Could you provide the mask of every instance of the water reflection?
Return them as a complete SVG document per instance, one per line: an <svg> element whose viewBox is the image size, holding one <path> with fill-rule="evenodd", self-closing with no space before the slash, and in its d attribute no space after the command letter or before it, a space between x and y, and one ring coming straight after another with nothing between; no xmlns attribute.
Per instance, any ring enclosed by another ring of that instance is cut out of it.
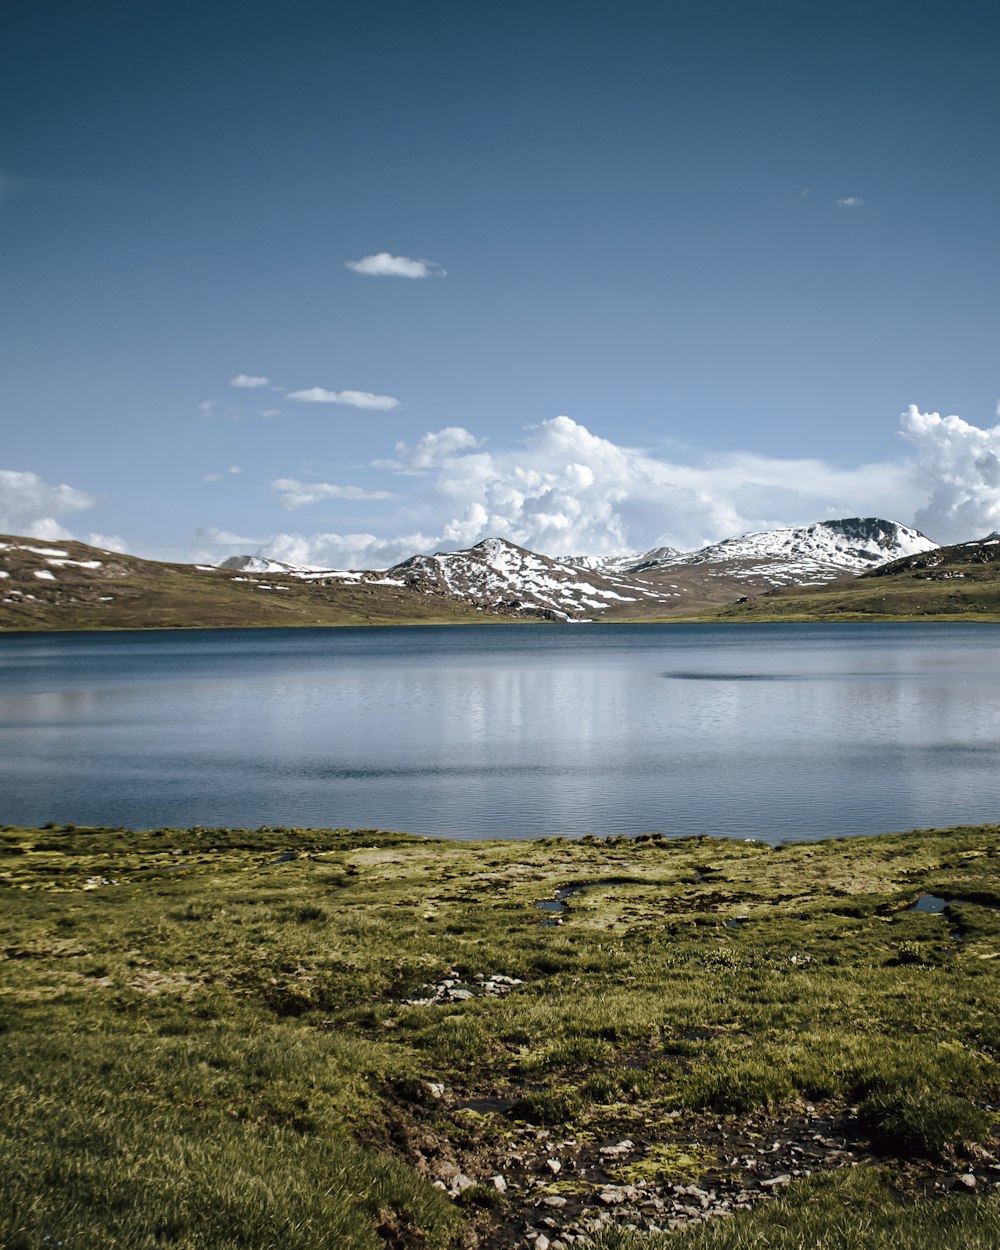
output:
<svg viewBox="0 0 1000 1250"><path fill-rule="evenodd" d="M454 836L528 836L547 833L700 832L774 840L997 819L1000 804L1000 629L995 626L626 626L268 631L0 638L0 777L8 822L372 825Z"/></svg>

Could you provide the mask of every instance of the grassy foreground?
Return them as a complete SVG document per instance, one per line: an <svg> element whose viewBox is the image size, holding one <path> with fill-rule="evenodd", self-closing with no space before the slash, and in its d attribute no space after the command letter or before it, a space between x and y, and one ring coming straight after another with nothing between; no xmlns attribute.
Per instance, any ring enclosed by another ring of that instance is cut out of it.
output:
<svg viewBox="0 0 1000 1250"><path fill-rule="evenodd" d="M648 837L464 844L370 831L6 829L0 836L0 1088L0 1248L281 1248L285 1250L596 1245L608 1250L987 1250L1000 1244L995 1108L1000 1101L1000 828L972 827L769 848L754 842ZM909 909L923 893L956 900L939 916ZM535 906L562 888L583 885L559 914Z"/></svg>

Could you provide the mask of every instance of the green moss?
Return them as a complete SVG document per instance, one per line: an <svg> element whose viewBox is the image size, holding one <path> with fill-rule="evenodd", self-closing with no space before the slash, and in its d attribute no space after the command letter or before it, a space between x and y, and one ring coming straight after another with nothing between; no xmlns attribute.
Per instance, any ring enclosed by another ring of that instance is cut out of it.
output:
<svg viewBox="0 0 1000 1250"><path fill-rule="evenodd" d="M641 1181L691 1184L700 1181L705 1171L717 1161L714 1153L698 1143L674 1142L665 1142L652 1145L647 1150L643 1158L622 1165L614 1170L615 1180L622 1184L634 1184Z"/></svg>

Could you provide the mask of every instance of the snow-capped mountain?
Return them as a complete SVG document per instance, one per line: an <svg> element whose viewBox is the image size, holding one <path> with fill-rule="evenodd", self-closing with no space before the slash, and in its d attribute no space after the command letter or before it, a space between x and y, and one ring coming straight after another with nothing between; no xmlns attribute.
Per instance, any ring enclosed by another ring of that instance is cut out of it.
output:
<svg viewBox="0 0 1000 1250"><path fill-rule="evenodd" d="M743 535L689 553L662 546L643 553L556 559L531 551L502 538L489 538L466 550L417 555L384 571L333 570L292 565L260 555L232 557L222 565L238 582L254 575L319 582L329 586L341 583L391 586L431 594L450 596L503 613L542 614L565 620L645 617L729 602L749 592L791 585L813 585L858 574L900 558L935 550L937 545L914 529L878 518L849 518Z"/></svg>
<svg viewBox="0 0 1000 1250"><path fill-rule="evenodd" d="M242 572L259 573L273 573L285 575L297 575L315 571L310 568L281 561L257 555L232 556L217 566L222 569Z"/></svg>
<svg viewBox="0 0 1000 1250"><path fill-rule="evenodd" d="M501 538L489 538L466 550L416 556L388 570L386 575L411 588L442 591L489 606L535 611L540 609L562 619L583 619L614 605L637 604L644 599L665 603L675 598L673 593L649 586L637 580L585 568L535 553Z"/></svg>
<svg viewBox="0 0 1000 1250"><path fill-rule="evenodd" d="M606 574L633 573L670 563L671 558L683 554L678 549L662 546L643 553L634 552L603 556L588 556L582 555L557 557L558 562Z"/></svg>
<svg viewBox="0 0 1000 1250"><path fill-rule="evenodd" d="M870 517L841 519L742 535L692 552L668 556L665 560L644 564L644 570L659 569L678 571L682 568L703 567L709 576L735 577L742 580L765 580L774 585L813 584L863 572L894 560L936 549L938 545L918 531L896 522Z"/></svg>

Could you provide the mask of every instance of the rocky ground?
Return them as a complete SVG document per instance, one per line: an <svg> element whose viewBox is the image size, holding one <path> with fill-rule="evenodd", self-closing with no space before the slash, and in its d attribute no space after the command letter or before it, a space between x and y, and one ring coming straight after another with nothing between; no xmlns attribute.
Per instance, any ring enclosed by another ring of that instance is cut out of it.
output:
<svg viewBox="0 0 1000 1250"><path fill-rule="evenodd" d="M806 1105L790 1116L708 1116L680 1109L638 1114L619 1106L581 1132L565 1135L511 1117L526 1089L505 1089L488 1096L447 1088L441 1083L416 1082L395 1088L396 1115L390 1120L393 1146L472 1217L467 1244L485 1250L506 1250L511 1247L557 1250L587 1246L595 1233L612 1226L656 1234L728 1216L779 1196L792 1181L826 1171L889 1163L900 1193L925 1197L949 1193L982 1194L1000 1190L1000 1160L987 1149L942 1164L877 1156L868 1147L854 1107Z"/></svg>

